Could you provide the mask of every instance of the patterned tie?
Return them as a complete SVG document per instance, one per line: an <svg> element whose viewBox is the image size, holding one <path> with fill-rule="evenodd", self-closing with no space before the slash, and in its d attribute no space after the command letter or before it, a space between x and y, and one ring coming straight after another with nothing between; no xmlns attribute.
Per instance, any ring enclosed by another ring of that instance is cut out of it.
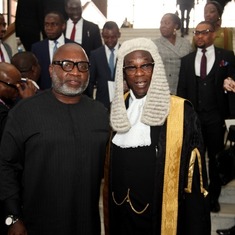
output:
<svg viewBox="0 0 235 235"><path fill-rule="evenodd" d="M1 62L5 62L5 59L1 48L1 44L0 47L0 54Z"/></svg>
<svg viewBox="0 0 235 235"><path fill-rule="evenodd" d="M109 50L112 52L110 53L109 62L109 66L111 73L111 77L113 80L114 70L114 50L116 49L113 48Z"/></svg>
<svg viewBox="0 0 235 235"><path fill-rule="evenodd" d="M54 54L58 47L57 48L58 41L56 40L54 40L53 54L54 56Z"/></svg>
<svg viewBox="0 0 235 235"><path fill-rule="evenodd" d="M73 22L74 26L73 24L73 28L71 34L70 39L74 41L75 40L76 28L76 22Z"/></svg>
<svg viewBox="0 0 235 235"><path fill-rule="evenodd" d="M206 53L206 49L204 47L202 50L203 55L202 53L202 55L200 69L200 77L203 79L205 79L207 74L207 58L205 54Z"/></svg>

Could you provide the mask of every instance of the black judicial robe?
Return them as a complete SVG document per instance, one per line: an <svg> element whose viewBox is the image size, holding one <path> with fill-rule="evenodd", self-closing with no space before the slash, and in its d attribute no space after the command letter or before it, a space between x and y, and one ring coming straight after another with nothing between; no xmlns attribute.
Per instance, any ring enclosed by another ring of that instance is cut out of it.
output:
<svg viewBox="0 0 235 235"><path fill-rule="evenodd" d="M127 235L131 234L140 235L161 235L161 229L162 202L163 194L163 182L166 147L166 123L162 126L151 127L151 146L140 147L136 148L121 148L113 144L111 146L111 150L109 178L109 196L108 207L104 209L107 213L109 223L106 229L110 235ZM197 117L191 106L188 102L185 102L184 117L183 146L181 155L180 174L178 194L178 212L177 235L210 235L210 220L209 197L204 197L200 190L198 161L195 165L193 178L192 193L186 193L184 189L187 187L188 179L189 162L192 150L196 147L203 153L203 145L199 122ZM206 169L204 156L202 156L202 174L204 187L208 190ZM125 198L128 194L130 198ZM141 213L137 214L134 210Z"/></svg>
<svg viewBox="0 0 235 235"><path fill-rule="evenodd" d="M103 166L109 131L108 113L102 104L85 96L76 104L65 104L58 101L49 89L21 102L10 111L3 136L0 151L0 198L6 202L6 214L20 214L22 219L26 226L29 235L96 235L100 235L99 201L100 191L100 183L103 176Z"/></svg>

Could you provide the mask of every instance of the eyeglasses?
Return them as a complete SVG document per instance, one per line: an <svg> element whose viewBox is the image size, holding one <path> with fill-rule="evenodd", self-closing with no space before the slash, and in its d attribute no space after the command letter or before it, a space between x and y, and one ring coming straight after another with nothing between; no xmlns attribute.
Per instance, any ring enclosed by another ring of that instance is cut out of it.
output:
<svg viewBox="0 0 235 235"><path fill-rule="evenodd" d="M4 84L9 87L16 89L17 89L17 86L15 84L11 84L11 83L0 80L0 83Z"/></svg>
<svg viewBox="0 0 235 235"><path fill-rule="evenodd" d="M88 71L90 66L89 62L85 61L74 62L69 60L64 60L62 61L53 61L52 64L61 66L62 69L67 72L71 72L73 69L75 65L76 65L79 71L82 72L86 72Z"/></svg>
<svg viewBox="0 0 235 235"><path fill-rule="evenodd" d="M135 75L137 71L138 67L139 68L144 72L148 73L152 72L152 70L154 66L155 63L154 62L143 64L139 66L124 66L123 69L127 75Z"/></svg>
<svg viewBox="0 0 235 235"><path fill-rule="evenodd" d="M207 30L197 31L198 30L194 31L193 30L194 35L199 36L200 34L204 36L209 34L209 32L215 32L209 29L205 29Z"/></svg>

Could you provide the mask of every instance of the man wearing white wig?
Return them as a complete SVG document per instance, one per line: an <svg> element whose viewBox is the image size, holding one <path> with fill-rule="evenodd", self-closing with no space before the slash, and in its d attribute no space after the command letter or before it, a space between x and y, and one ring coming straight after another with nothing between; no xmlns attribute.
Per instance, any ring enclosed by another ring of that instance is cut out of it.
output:
<svg viewBox="0 0 235 235"><path fill-rule="evenodd" d="M106 161L104 196L104 206L106 235L210 235L210 214L207 190L208 186L201 131L198 119L190 103L178 97L170 96L169 87L167 82L163 64L156 46L151 40L144 38L136 38L123 43L118 52L118 59L115 78L116 84L115 96L111 106L111 125L115 134L111 141L110 154ZM123 81L125 79L130 89L129 94L123 96Z"/></svg>

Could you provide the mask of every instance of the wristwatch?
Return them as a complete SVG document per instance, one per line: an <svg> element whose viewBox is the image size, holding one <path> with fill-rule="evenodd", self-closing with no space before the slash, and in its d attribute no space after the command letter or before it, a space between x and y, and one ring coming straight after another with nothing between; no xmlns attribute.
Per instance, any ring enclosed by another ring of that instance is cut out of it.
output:
<svg viewBox="0 0 235 235"><path fill-rule="evenodd" d="M19 219L17 216L12 215L8 215L5 220L5 224L8 226L15 224Z"/></svg>

